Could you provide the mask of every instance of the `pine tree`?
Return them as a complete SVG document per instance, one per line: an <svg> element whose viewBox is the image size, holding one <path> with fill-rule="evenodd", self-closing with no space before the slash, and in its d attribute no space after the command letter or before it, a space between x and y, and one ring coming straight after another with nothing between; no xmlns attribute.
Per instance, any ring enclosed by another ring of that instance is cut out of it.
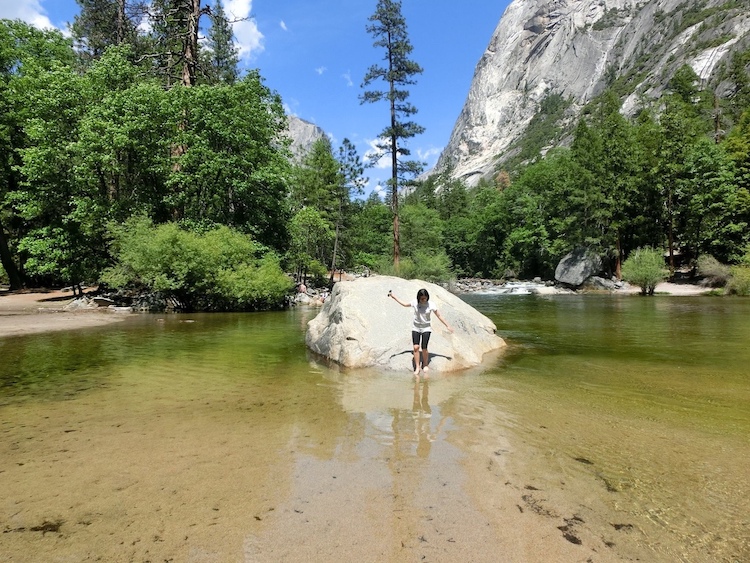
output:
<svg viewBox="0 0 750 563"><path fill-rule="evenodd" d="M79 14L75 16L71 31L80 56L84 63L88 63L101 57L108 46L129 43L137 47L138 42L137 23L145 11L144 3L140 1L112 0L75 0L80 8Z"/></svg>
<svg viewBox="0 0 750 563"><path fill-rule="evenodd" d="M161 76L168 88L177 83L187 86L194 86L197 82L199 63L199 25L201 16L208 13L210 9L201 7L201 0L152 0L151 13L153 52L151 56L155 63L155 73Z"/></svg>
<svg viewBox="0 0 750 563"><path fill-rule="evenodd" d="M409 91L403 87L416 83L414 76L422 73L423 69L408 57L413 49L408 37L406 23L401 11L401 2L392 0L379 0L375 12L368 20L372 23L366 27L368 33L375 39L374 46L383 49L385 65L372 65L363 80L363 89L378 81L383 81L387 88L383 90L365 90L360 97L360 103L375 103L384 100L388 101L390 109L390 124L380 133L381 141L377 144L378 152L370 158L373 163L390 153L391 163L391 176L389 183L391 190L391 204L393 216L393 253L394 265L398 267L400 256L398 193L400 182L410 176L414 177L422 171L424 165L418 161L401 159L410 155L403 141L424 132L423 127L407 119L418 110L408 102Z"/></svg>
<svg viewBox="0 0 750 563"><path fill-rule="evenodd" d="M212 83L234 84L238 77L238 61L237 48L234 44L232 28L226 16L221 0L216 0L210 17L211 25L207 37L207 42L210 53L210 69L209 73Z"/></svg>

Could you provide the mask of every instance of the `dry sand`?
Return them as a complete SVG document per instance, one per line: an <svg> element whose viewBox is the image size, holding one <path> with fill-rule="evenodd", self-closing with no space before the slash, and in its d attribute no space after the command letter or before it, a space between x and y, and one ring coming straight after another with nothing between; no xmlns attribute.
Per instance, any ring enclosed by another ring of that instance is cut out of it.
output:
<svg viewBox="0 0 750 563"><path fill-rule="evenodd" d="M0 291L0 337L16 336L28 334L102 326L123 320L127 315L117 314L105 308L88 310L66 311L64 307L74 300L72 291L54 290L38 290L17 292Z"/></svg>

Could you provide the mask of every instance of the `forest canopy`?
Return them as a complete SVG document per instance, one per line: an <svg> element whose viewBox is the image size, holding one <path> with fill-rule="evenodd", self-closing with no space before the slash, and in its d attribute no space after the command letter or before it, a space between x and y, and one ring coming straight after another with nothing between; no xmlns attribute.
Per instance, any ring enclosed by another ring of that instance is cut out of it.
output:
<svg viewBox="0 0 750 563"><path fill-rule="evenodd" d="M657 111L645 107L633 118L622 116L616 93L607 90L587 108L566 145L542 155L534 151L473 189L446 173L421 180L398 194L401 260L394 266L392 226L395 206L363 192L365 168L348 139L336 148L327 138L318 141L301 161L291 156L282 101L257 71L240 72L228 24L221 10L190 12L191 2L177 3L185 12L168 11L164 2L151 2L152 29L146 34L132 25L140 5L130 3L119 28L94 17L98 1L89 0L75 21L73 39L17 21L0 20L0 280L12 288L103 283L157 287L166 273L136 273L133 248L147 249L144 233L210 254L214 248L217 261L194 288L210 279L218 293L200 304L193 293L181 298L203 308L262 308L279 305L292 284L280 282L279 273L316 277L323 284L335 268L362 269L438 281L453 277L551 277L559 259L581 245L602 254L612 273L620 277L620 265L640 247L666 250L673 269L675 253L691 263L705 254L744 273L750 236L750 82L747 78L750 54L739 55L732 65L735 87L720 101L700 90L700 82L688 66L677 74ZM211 49L188 34L190 18L208 18ZM714 124L716 107L722 109L725 127L719 135ZM231 265L232 248L247 248L247 257Z"/></svg>

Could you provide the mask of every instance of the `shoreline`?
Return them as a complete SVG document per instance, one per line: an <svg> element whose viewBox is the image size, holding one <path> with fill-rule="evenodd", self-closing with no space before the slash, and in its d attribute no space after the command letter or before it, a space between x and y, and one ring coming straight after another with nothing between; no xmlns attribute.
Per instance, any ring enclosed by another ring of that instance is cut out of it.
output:
<svg viewBox="0 0 750 563"><path fill-rule="evenodd" d="M125 320L129 315L118 314L106 308L71 310L64 309L75 299L71 290L31 290L11 293L0 289L0 338L104 326Z"/></svg>
<svg viewBox="0 0 750 563"><path fill-rule="evenodd" d="M105 307L90 309L67 310L66 306L75 300L71 290L26 290L18 292L10 292L0 289L0 338L104 326L123 321L131 315L119 313ZM499 284L491 280L473 280L478 286L475 290L462 291L458 294L507 294L520 295L537 294L542 295L575 294L574 292L541 283L527 282L511 282ZM657 285L656 294L675 296L698 296L710 293L710 289L696 284L664 282ZM632 295L639 294L639 288L625 284L622 288L605 293ZM600 293L605 291L590 291L587 293Z"/></svg>

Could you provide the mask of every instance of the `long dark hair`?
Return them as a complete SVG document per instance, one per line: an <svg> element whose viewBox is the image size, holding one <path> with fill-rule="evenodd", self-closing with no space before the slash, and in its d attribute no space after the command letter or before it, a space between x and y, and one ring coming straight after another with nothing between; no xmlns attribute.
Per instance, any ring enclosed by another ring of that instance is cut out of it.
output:
<svg viewBox="0 0 750 563"><path fill-rule="evenodd" d="M421 297L426 297L428 301L430 297L428 292L427 290L423 288L418 291L417 296L417 301L418 303Z"/></svg>

